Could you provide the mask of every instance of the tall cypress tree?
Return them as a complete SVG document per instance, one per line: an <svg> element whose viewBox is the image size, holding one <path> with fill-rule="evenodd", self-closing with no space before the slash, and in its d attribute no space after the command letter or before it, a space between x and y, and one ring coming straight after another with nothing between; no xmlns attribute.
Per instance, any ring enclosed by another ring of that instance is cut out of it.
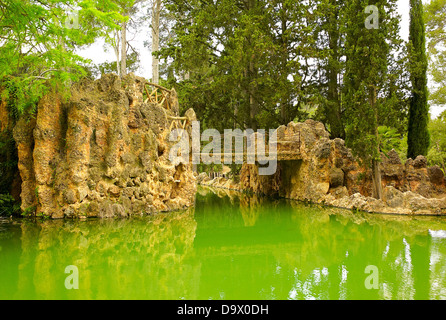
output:
<svg viewBox="0 0 446 320"><path fill-rule="evenodd" d="M410 52L410 69L412 88L412 95L410 103L408 131L408 158L414 158L420 155L426 156L429 148L430 140L428 129L429 117L427 78L427 60L425 42L425 28L423 16L423 6L421 0L410 0L410 34L409 38Z"/></svg>

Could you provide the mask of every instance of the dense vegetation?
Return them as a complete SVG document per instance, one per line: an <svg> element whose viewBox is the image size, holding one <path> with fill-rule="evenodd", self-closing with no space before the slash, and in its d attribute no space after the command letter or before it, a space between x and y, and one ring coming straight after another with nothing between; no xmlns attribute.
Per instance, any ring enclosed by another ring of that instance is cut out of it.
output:
<svg viewBox="0 0 446 320"><path fill-rule="evenodd" d="M178 89L182 109L194 108L204 128L228 129L233 128L272 128L291 122L312 118L323 122L333 138L342 138L365 163L372 166L375 179L379 177L380 152L386 153L391 146L404 156L415 157L419 154L427 155L430 164L437 164L444 169L446 150L444 135L446 116L442 116L428 123L427 71L432 79L431 104L440 106L446 104L446 0L432 0L423 8L421 0L411 0L410 38L407 43L400 38L397 0L312 0L306 1L284 0L226 0L212 1L189 0L0 0L0 83L2 99L8 102L11 117L16 118L24 112L33 112L37 101L51 89L67 94L71 83L85 76L98 77L100 73L113 72L123 75L128 72L137 72L140 65L139 55L127 33L148 23L152 28L151 36L140 40L153 49L153 81ZM101 39L115 52L116 60L97 65L75 53L80 49L94 43ZM6 193L11 177L2 185L8 170L6 166L16 165L10 131L1 135L0 150L2 180L1 193ZM377 187L376 196L381 196Z"/></svg>
<svg viewBox="0 0 446 320"><path fill-rule="evenodd" d="M425 9L425 13L424 18L426 26L429 68L429 74L432 80L429 99L431 105L444 106L446 103L446 0L431 0ZM442 115L434 120L430 121L429 128L431 139L430 148L428 152L428 160L431 165L438 165L446 172L445 164L446 158L446 112L444 110Z"/></svg>

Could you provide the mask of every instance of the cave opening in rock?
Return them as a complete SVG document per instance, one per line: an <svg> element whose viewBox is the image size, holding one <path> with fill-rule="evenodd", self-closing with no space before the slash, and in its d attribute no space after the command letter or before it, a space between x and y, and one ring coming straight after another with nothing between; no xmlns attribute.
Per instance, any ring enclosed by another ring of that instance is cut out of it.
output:
<svg viewBox="0 0 446 320"><path fill-rule="evenodd" d="M279 195L282 197L289 198L292 190L296 190L301 183L300 175L300 171L302 164L302 160L289 160L285 161L279 161L279 165L281 172L281 184L279 190Z"/></svg>

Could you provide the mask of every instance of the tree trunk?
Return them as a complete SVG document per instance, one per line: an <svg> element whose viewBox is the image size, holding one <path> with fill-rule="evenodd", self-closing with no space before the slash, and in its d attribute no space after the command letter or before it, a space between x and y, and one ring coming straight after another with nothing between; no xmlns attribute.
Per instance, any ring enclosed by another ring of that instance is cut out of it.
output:
<svg viewBox="0 0 446 320"><path fill-rule="evenodd" d="M121 77L125 76L127 67L126 65L127 53L127 49L126 30L126 22L124 22L122 23L121 32Z"/></svg>
<svg viewBox="0 0 446 320"><path fill-rule="evenodd" d="M257 120L256 122L257 107L255 99L253 95L251 93L250 96L250 118L251 128L255 133L257 130Z"/></svg>
<svg viewBox="0 0 446 320"><path fill-rule="evenodd" d="M377 199L382 199L382 187L381 178L380 165L380 161L375 158L372 161L372 172L373 192L373 196ZM370 107L374 110L375 118L375 135L377 146L377 156L380 156L379 138L378 127L378 112L376 104L377 95L376 91L376 87L372 86L370 89Z"/></svg>
<svg viewBox="0 0 446 320"><path fill-rule="evenodd" d="M121 71L120 60L119 49L117 46L115 49L115 54L117 59L116 62L117 73L119 77L121 75Z"/></svg>
<svg viewBox="0 0 446 320"><path fill-rule="evenodd" d="M339 17L336 6L338 5L336 0L331 0L331 10L335 11L329 13L328 24L328 31L330 54L327 68L328 86L327 98L328 102L326 108L327 109L326 113L327 121L330 125L331 138L340 138L345 140L345 130L343 126L341 115L341 105L339 97L339 89L338 76L340 72L338 64L340 59L339 56L339 41L340 35L337 22Z"/></svg>
<svg viewBox="0 0 446 320"><path fill-rule="evenodd" d="M249 78L250 80L249 91L250 121L251 129L256 132L258 127L256 118L258 111L258 104L256 95L257 93L257 88L256 81L257 71L255 67L254 66L254 62L251 60L249 67Z"/></svg>
<svg viewBox="0 0 446 320"><path fill-rule="evenodd" d="M237 128L237 121L236 121L238 113L237 105L236 101L234 104L233 99L231 96L230 102L230 106L233 107L233 119L232 123L233 121L232 127L233 125L233 129Z"/></svg>
<svg viewBox="0 0 446 320"><path fill-rule="evenodd" d="M437 151L440 155L442 154L441 149L441 148L438 141L436 143L436 147ZM446 169L445 162L443 157L441 157L442 161L442 166L443 172L445 172L446 174Z"/></svg>
<svg viewBox="0 0 446 320"><path fill-rule="evenodd" d="M288 69L287 65L289 57L288 48L288 41L286 33L287 33L287 23L288 19L287 14L287 9L284 7L282 7L281 22L281 44L283 52L282 53L282 59L281 63L282 81L286 82L288 75ZM285 97L283 96L281 97L280 108L281 124L286 125L290 122L288 108L289 101L288 100L288 96ZM284 6L284 4L281 5Z"/></svg>
<svg viewBox="0 0 446 320"><path fill-rule="evenodd" d="M118 31L114 31L115 44L113 48L114 48L114 50L116 58L116 61L117 73L119 77L121 74L120 54L119 49L120 51L120 35Z"/></svg>
<svg viewBox="0 0 446 320"><path fill-rule="evenodd" d="M250 126L253 131L257 131L257 126L258 128L256 117L258 112L257 91L257 69L255 63L255 54L251 53L248 53L249 57L249 63L247 64L248 70L248 88L249 108L249 112L250 118L249 120ZM249 11L254 9L256 4L256 0L248 0L246 4L246 9ZM248 48L251 48L252 44L252 35L248 35L247 42Z"/></svg>
<svg viewBox="0 0 446 320"><path fill-rule="evenodd" d="M159 85L159 59L153 54L159 50L159 34L160 20L161 4L161 0L153 0L152 13L152 82Z"/></svg>
<svg viewBox="0 0 446 320"><path fill-rule="evenodd" d="M377 199L382 199L382 184L380 168L380 162L376 160L372 160L372 171L373 191L373 197Z"/></svg>

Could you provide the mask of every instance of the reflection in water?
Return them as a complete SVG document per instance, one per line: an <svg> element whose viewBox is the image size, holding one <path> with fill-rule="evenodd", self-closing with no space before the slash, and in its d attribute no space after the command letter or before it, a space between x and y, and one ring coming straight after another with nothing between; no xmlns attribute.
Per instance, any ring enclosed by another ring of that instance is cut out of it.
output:
<svg viewBox="0 0 446 320"><path fill-rule="evenodd" d="M440 241L436 247L433 242L446 239L433 239L429 230L446 230L446 219L436 217L415 217L384 215L373 215L307 205L292 201L276 200L219 190L217 196L207 189L211 193L198 196L195 217L198 224L194 250L201 253L202 260L200 292L208 291L208 297L217 299L215 286L226 292L226 298L303 299L446 299L445 291L446 241ZM367 275L364 270L370 264L379 269L379 290L368 290L364 285ZM227 279L219 283L212 279L219 270L231 270L229 278L227 271L221 271L221 276ZM223 208L230 197L233 205L230 212ZM222 192L227 193L224 200L219 198ZM433 255L437 264L434 270L432 260ZM231 285L226 281L235 281Z"/></svg>
<svg viewBox="0 0 446 320"><path fill-rule="evenodd" d="M153 297L165 299L185 294L195 296L197 292L195 272L185 261L191 250L195 233L196 223L193 217L193 210L179 213L163 214L151 217L116 220L94 220L81 222L65 221L46 221L35 223L21 223L22 251L17 265L18 274L16 279L11 279L1 271L0 276L2 283L9 282L10 293L0 288L0 298L85 299L137 299ZM79 271L79 290L66 290L65 285L65 266L75 265Z"/></svg>
<svg viewBox="0 0 446 320"><path fill-rule="evenodd" d="M445 264L446 256L446 238L437 239L433 238L431 243L429 255L429 267L430 275L429 279L430 289L430 299L446 299L446 262Z"/></svg>
<svg viewBox="0 0 446 320"><path fill-rule="evenodd" d="M446 299L446 238L438 236L446 227L446 220L440 218L373 215L306 205L292 201L277 200L219 189L199 188L195 209L146 217L117 220L61 221L22 222L17 224L3 223L0 233L0 298L115 299L372 299ZM69 264L79 268L79 290L67 290L63 284L67 275L64 271ZM367 289L365 268L371 264L378 269L378 290Z"/></svg>

